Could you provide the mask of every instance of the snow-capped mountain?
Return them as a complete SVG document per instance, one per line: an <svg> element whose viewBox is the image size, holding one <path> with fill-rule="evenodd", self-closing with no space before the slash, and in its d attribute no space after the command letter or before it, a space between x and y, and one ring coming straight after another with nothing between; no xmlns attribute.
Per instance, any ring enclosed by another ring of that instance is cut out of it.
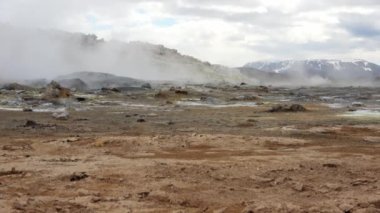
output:
<svg viewBox="0 0 380 213"><path fill-rule="evenodd" d="M244 67L253 68L259 69L259 70L278 73L282 73L296 71L306 71L312 73L320 73L336 71L347 72L380 72L380 66L370 62L363 60L310 60L286 60L288 61L260 62L247 63Z"/></svg>
<svg viewBox="0 0 380 213"><path fill-rule="evenodd" d="M244 77L237 69L211 64L192 57L180 54L177 50L167 48L162 45L157 45L140 42L105 41L94 35L87 35L79 33L71 33L53 30L38 30L12 27L0 24L0 79L5 78L13 79L22 78L26 79L43 78L53 78L57 76L84 70L93 72L106 73L138 79L154 81L171 81L201 83L214 83L223 82L238 83L243 81Z"/></svg>
<svg viewBox="0 0 380 213"><path fill-rule="evenodd" d="M376 64L363 60L288 60L284 61L275 61L271 62L267 61L254 62L246 64L243 68L240 68L242 73L251 76L256 75L261 81L265 80L270 82L273 80L267 78L272 78L284 82L296 79L305 79L305 84L308 84L308 79L315 79L322 84L361 85L366 86L370 86L378 84L378 80L380 76L380 66ZM271 72L271 77L267 76ZM263 75L262 79L259 78ZM265 72L266 74L259 72Z"/></svg>

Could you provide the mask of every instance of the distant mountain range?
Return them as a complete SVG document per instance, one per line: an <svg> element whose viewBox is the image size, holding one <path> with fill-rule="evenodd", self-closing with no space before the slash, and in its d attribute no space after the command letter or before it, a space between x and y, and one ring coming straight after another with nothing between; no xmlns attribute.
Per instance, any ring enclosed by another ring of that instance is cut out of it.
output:
<svg viewBox="0 0 380 213"><path fill-rule="evenodd" d="M351 85L374 86L380 86L380 66L376 64L363 60L294 60L288 60L284 61L262 61L249 63L240 68L241 72L247 76L258 79L263 83L267 83L285 85L317 85L335 85L340 86Z"/></svg>

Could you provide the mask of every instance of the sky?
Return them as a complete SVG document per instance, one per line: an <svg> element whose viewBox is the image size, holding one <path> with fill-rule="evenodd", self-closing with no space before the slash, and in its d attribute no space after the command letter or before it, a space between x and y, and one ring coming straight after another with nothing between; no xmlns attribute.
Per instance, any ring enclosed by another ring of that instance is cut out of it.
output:
<svg viewBox="0 0 380 213"><path fill-rule="evenodd" d="M309 59L364 59L380 64L380 0L320 0L316 1L304 0L165 0L158 1L148 0L37 0L0 0L0 23L24 27L48 29L56 29L71 32L79 32L95 34L107 40L134 41L141 41L164 45L170 48L178 49L181 53L193 56L205 61L230 66L241 66L248 62L262 60Z"/></svg>

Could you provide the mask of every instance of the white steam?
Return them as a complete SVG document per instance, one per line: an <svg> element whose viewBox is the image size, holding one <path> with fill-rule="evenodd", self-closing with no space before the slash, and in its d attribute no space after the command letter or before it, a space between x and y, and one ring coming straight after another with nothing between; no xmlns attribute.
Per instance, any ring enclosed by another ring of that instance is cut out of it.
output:
<svg viewBox="0 0 380 213"><path fill-rule="evenodd" d="M75 34L52 30L41 30L20 28L16 28L8 26L0 25L0 79L15 80L37 79L44 78L51 79L61 75L79 71L88 71L109 73L117 75L147 80L175 81L204 83L207 82L229 82L234 83L244 81L243 77L238 70L208 64L188 56L184 56L180 54L175 50L168 49L160 45L154 45L137 42L127 43L115 41L111 41L107 42L99 39L94 35Z"/></svg>

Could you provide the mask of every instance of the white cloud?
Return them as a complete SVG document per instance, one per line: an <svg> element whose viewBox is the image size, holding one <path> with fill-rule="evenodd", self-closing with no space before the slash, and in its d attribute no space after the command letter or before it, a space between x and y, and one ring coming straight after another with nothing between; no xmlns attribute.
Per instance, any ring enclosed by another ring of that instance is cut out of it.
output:
<svg viewBox="0 0 380 213"><path fill-rule="evenodd" d="M379 18L369 18L380 12L380 0L339 0L333 1L323 0L319 1L297 0L238 0L234 1L224 0L142 0L134 1L112 0L3 0L0 3L0 22L8 23L13 25L44 28L53 28L73 32L94 33L107 39L116 39L124 41L137 40L161 44L177 49L182 53L192 55L201 59L232 66L239 66L250 60L272 59L332 57L339 58L364 58L379 63L380 40L377 34L380 23ZM353 21L349 19L355 17Z"/></svg>

